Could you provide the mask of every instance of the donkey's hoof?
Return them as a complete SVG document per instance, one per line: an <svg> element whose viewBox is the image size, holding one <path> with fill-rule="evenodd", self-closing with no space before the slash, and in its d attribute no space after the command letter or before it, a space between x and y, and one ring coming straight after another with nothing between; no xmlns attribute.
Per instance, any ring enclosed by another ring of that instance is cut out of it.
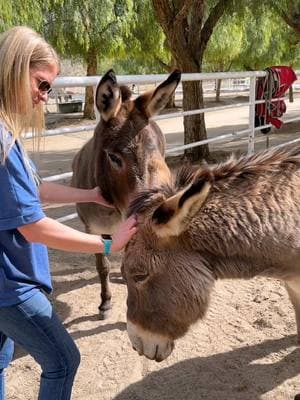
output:
<svg viewBox="0 0 300 400"><path fill-rule="evenodd" d="M110 310L100 310L99 308L99 318L100 320L104 320L108 318L110 313Z"/></svg>
<svg viewBox="0 0 300 400"><path fill-rule="evenodd" d="M99 319L102 320L103 320L107 319L110 313L111 308L112 308L111 302L112 301L108 300L102 303L101 304L98 309L99 309Z"/></svg>

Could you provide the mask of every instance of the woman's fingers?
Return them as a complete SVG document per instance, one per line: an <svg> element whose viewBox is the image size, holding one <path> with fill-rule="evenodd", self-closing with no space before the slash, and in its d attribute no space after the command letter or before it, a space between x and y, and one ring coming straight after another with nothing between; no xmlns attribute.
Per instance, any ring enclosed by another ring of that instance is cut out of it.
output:
<svg viewBox="0 0 300 400"><path fill-rule="evenodd" d="M128 242L136 232L137 230L137 221L135 216L131 216L121 224L118 230L112 237L113 242L112 243L112 250L114 251L118 251L122 249Z"/></svg>

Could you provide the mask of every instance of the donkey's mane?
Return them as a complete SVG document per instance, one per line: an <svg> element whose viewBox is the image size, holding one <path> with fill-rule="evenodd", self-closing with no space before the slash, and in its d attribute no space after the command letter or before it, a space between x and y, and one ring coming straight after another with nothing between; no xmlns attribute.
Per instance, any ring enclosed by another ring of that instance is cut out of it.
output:
<svg viewBox="0 0 300 400"><path fill-rule="evenodd" d="M215 181L223 179L230 179L243 178L252 174L252 176L279 172L280 170L284 170L289 166L295 165L293 166L300 167L300 146L296 146L295 148L276 148L259 152L255 154L246 156L240 156L238 159L234 154L225 161L219 164L212 166L207 165L199 170L195 175L195 179L199 178L200 179L205 177L210 180Z"/></svg>
<svg viewBox="0 0 300 400"><path fill-rule="evenodd" d="M300 168L300 145L293 148L275 148L270 150L266 150L249 156L242 156L238 158L234 155L231 156L225 161L215 165L204 165L199 168L191 166L184 166L178 170L174 184L171 186L165 186L144 191L138 194L131 204L129 210L129 215L134 214L142 213L153 207L157 206L163 201L173 195L184 187L188 186L192 181L195 186L202 185L204 181L208 181L212 183L223 180L228 182L235 180L275 173L293 166Z"/></svg>

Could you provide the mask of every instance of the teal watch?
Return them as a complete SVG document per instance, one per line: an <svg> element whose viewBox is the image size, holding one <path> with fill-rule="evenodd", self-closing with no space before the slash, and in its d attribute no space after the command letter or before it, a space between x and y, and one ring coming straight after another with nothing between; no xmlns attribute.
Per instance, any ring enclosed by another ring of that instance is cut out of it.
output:
<svg viewBox="0 0 300 400"><path fill-rule="evenodd" d="M103 255L107 256L108 254L109 256L110 252L112 244L112 240L110 239L104 239L101 235L101 240L104 246L104 250Z"/></svg>

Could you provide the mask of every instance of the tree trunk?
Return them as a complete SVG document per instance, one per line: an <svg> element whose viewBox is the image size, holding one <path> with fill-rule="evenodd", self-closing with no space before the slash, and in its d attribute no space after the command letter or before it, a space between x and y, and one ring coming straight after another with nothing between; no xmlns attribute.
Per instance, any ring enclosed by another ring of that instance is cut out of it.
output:
<svg viewBox="0 0 300 400"><path fill-rule="evenodd" d="M83 113L84 118L91 119L95 119L94 104L94 99L93 86L88 86L90 87L86 87L85 94L85 98L84 115ZM88 53L87 60L87 76L95 76L97 73L97 55L96 50L92 48Z"/></svg>
<svg viewBox="0 0 300 400"><path fill-rule="evenodd" d="M205 125L204 114L198 114L191 116L184 116L184 129L185 133L184 138L184 144L192 143L198 141L207 139L207 134ZM196 81L188 81L182 83L183 87L183 109L184 111L202 108L204 107L203 95L202 82ZM209 155L209 149L207 144L185 150L185 156L188 160L192 162L197 161L203 159L208 159Z"/></svg>
<svg viewBox="0 0 300 400"><path fill-rule="evenodd" d="M162 0L152 0L152 3L156 17L165 33L172 56L180 70L184 73L200 73L202 70L202 64L204 52L215 27L218 22L231 2L230 0L219 0L215 2L210 2L203 0L178 0L174 1ZM202 140L207 138L204 116L203 114L184 117L185 143ZM203 97L202 82L183 82L183 107L184 111L195 109L203 108ZM185 151L185 155L192 161L209 157L208 144ZM208 3L213 3L213 6L208 7ZM209 12L207 16L207 9Z"/></svg>
<svg viewBox="0 0 300 400"><path fill-rule="evenodd" d="M183 110L186 111L205 108L204 107L203 88L202 81L187 81L182 82L183 96ZM184 144L187 144L207 139L207 133L205 124L204 113L190 116L184 116ZM201 69L203 54L199 56L197 63L189 54L185 54L185 58L177 58L177 64L182 71L182 72L201 73ZM209 159L209 148L207 143L190 149L185 150L185 155L186 159L192 162L204 159Z"/></svg>
<svg viewBox="0 0 300 400"><path fill-rule="evenodd" d="M220 102L220 101L221 85L222 81L221 79L217 79L216 86L216 99L215 97L216 102Z"/></svg>

